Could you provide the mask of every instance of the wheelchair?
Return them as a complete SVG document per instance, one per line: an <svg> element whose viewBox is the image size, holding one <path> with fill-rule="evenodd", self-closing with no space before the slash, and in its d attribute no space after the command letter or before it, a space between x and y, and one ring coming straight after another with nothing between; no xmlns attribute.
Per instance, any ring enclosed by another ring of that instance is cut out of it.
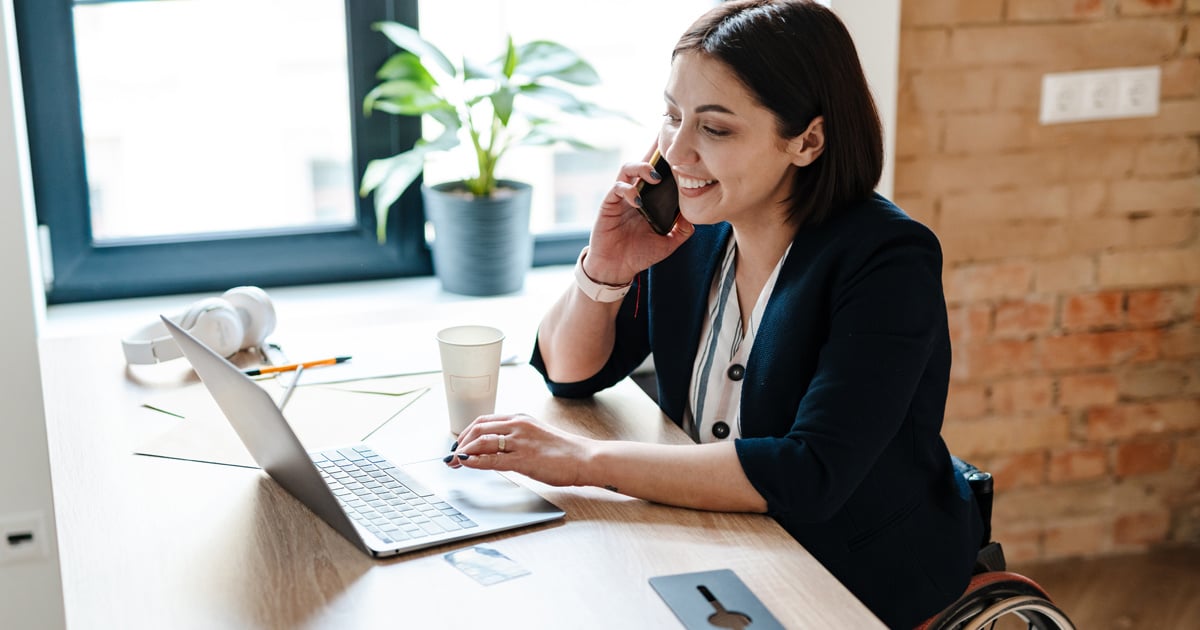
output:
<svg viewBox="0 0 1200 630"><path fill-rule="evenodd" d="M1074 630L1075 626L1061 609L1053 603L1044 589L1033 580L1017 573L1007 571L1006 563L1000 542L991 541L991 526L993 483L991 475L956 457L952 457L955 471L966 480L977 500L984 521L984 531L972 578L965 592L945 610L924 622L915 630L1003 630L1009 628L1022 628L1040 630Z"/></svg>

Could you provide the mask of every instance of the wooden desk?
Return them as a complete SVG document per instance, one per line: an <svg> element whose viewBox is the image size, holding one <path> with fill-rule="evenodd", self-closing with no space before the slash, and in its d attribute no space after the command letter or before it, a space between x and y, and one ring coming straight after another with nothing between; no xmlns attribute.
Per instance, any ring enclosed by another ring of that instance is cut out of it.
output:
<svg viewBox="0 0 1200 630"><path fill-rule="evenodd" d="M731 568L787 628L871 628L883 626L771 518L757 515L709 513L652 504L595 488L552 488L521 478L568 513L563 521L443 546L380 562L369 559L258 470L131 455L138 441L164 428L162 419L147 420L137 407L153 388L133 381L123 363L116 335L42 340L42 357L51 461L67 622L71 628L431 628L469 625L484 628L679 628L680 624L646 581L652 576ZM502 370L498 408L526 412L552 423L603 438L683 443L687 438L629 381L588 401L553 400L532 368L525 365ZM435 387L369 440L381 451L400 462L442 455L449 444L440 376L424 377ZM485 588L442 559L446 552L482 543L494 546L532 573Z"/></svg>

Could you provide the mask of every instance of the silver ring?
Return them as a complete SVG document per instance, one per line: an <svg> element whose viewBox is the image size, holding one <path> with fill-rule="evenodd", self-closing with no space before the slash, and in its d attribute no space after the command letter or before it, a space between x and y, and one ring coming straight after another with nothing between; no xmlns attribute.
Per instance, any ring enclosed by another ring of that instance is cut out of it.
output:
<svg viewBox="0 0 1200 630"><path fill-rule="evenodd" d="M498 448L499 452L505 452L506 440L505 435L501 434L498 437Z"/></svg>

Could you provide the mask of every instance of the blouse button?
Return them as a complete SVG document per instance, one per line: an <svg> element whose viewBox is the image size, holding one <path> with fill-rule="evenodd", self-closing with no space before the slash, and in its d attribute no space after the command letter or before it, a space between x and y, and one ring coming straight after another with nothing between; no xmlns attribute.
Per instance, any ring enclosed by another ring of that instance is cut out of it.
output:
<svg viewBox="0 0 1200 630"><path fill-rule="evenodd" d="M734 381L739 381L744 377L745 367L739 364L734 364L727 369L727 376Z"/></svg>
<svg viewBox="0 0 1200 630"><path fill-rule="evenodd" d="M730 433L730 428L728 424L722 421L718 421L713 425L712 430L713 435L718 439L724 439L728 437Z"/></svg>

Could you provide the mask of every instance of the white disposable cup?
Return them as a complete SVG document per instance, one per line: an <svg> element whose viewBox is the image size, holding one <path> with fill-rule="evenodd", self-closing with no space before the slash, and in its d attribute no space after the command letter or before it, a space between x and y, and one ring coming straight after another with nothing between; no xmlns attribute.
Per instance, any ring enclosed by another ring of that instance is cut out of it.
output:
<svg viewBox="0 0 1200 630"><path fill-rule="evenodd" d="M494 413L502 343L504 339L503 332L495 328L476 325L466 325L443 329L437 333L449 418L449 430L457 436L478 416Z"/></svg>

